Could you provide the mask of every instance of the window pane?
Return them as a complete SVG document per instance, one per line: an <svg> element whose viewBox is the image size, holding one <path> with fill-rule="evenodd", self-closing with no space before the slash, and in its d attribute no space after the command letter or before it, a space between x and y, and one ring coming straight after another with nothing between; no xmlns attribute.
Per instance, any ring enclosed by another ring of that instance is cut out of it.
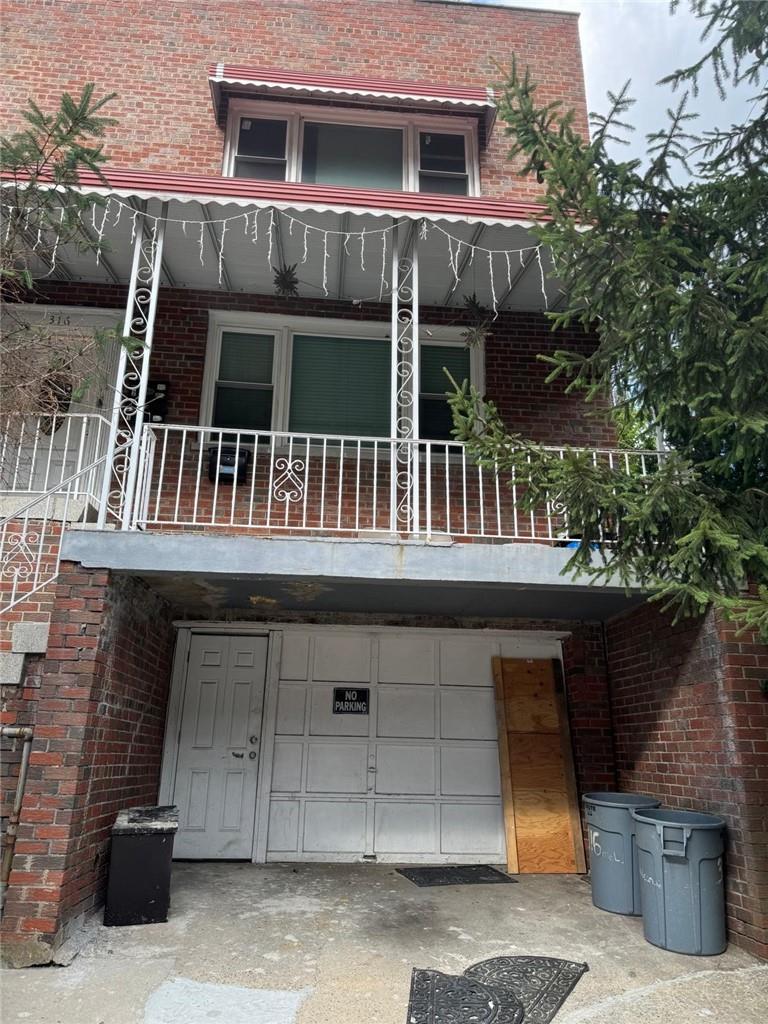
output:
<svg viewBox="0 0 768 1024"><path fill-rule="evenodd" d="M286 161L267 162L249 157L248 159L235 159L235 176L241 178L284 181L286 176Z"/></svg>
<svg viewBox="0 0 768 1024"><path fill-rule="evenodd" d="M237 152L239 156L252 156L284 159L286 155L287 122L283 120L277 120L241 118L239 132Z"/></svg>
<svg viewBox="0 0 768 1024"><path fill-rule="evenodd" d="M421 173L419 176L419 192L464 195L468 195L468 180L466 176L443 176L436 174Z"/></svg>
<svg viewBox="0 0 768 1024"><path fill-rule="evenodd" d="M304 143L302 165L302 181L310 183L345 185L356 187L401 190L403 186L403 132L399 129L388 129L339 124L322 124L306 123L304 129Z"/></svg>
<svg viewBox="0 0 768 1024"><path fill-rule="evenodd" d="M426 398L422 397L419 404L420 414L420 427L419 431L420 437L426 440L455 440L452 436L453 425L452 412L446 400L438 398Z"/></svg>
<svg viewBox="0 0 768 1024"><path fill-rule="evenodd" d="M223 384L217 384L212 426L241 429L271 429L273 388L244 388Z"/></svg>
<svg viewBox="0 0 768 1024"><path fill-rule="evenodd" d="M420 137L420 170L425 171L437 171L464 174L466 170L465 139L463 135L453 135L441 133L431 133L421 132Z"/></svg>
<svg viewBox="0 0 768 1024"><path fill-rule="evenodd" d="M222 336L218 380L271 384L272 378L274 339L269 335L259 335L236 332L224 332Z"/></svg>
<svg viewBox="0 0 768 1024"><path fill-rule="evenodd" d="M390 346L387 340L332 338L295 335L293 341L290 411L290 430L312 433L341 434L356 436L390 436Z"/></svg>
<svg viewBox="0 0 768 1024"><path fill-rule="evenodd" d="M466 347L456 346L422 345L420 349L420 392L444 395L450 388L450 382L442 369L447 368L458 384L470 379L470 353Z"/></svg>
<svg viewBox="0 0 768 1024"><path fill-rule="evenodd" d="M452 440L453 420L451 410L445 397L424 397L428 394L439 396L445 395L452 386L444 371L445 367L458 384L470 379L470 353L466 347L455 346L423 345L420 348L420 436L425 439L442 440Z"/></svg>

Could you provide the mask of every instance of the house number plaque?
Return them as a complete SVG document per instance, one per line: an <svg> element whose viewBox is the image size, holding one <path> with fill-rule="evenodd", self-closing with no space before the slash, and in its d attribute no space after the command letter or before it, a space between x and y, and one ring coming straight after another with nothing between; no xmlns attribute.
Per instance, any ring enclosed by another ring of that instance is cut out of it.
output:
<svg viewBox="0 0 768 1024"><path fill-rule="evenodd" d="M369 714L369 688L358 688L336 687L333 691L333 714L358 714L365 715Z"/></svg>

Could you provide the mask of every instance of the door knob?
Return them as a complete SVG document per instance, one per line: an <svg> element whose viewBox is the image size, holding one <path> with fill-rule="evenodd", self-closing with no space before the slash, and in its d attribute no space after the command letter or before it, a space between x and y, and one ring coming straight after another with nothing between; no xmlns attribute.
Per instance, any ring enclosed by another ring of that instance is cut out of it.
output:
<svg viewBox="0 0 768 1024"><path fill-rule="evenodd" d="M240 759L244 758L244 754L245 753L241 752L232 751L232 756Z"/></svg>
<svg viewBox="0 0 768 1024"><path fill-rule="evenodd" d="M254 751L250 751L248 757L249 755L249 759L253 760L257 758L257 753Z"/></svg>
<svg viewBox="0 0 768 1024"><path fill-rule="evenodd" d="M255 735L253 735L249 737L249 741L252 745L256 745L258 743L259 737Z"/></svg>

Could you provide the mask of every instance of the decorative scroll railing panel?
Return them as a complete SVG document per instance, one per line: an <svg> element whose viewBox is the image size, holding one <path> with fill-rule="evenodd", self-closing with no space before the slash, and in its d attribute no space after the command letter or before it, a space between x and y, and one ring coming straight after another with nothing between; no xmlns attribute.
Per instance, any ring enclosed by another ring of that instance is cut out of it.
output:
<svg viewBox="0 0 768 1024"><path fill-rule="evenodd" d="M105 475L111 472L110 452L102 452L98 457L82 465L73 473L63 478L59 475L55 483L46 491L29 496L19 504L19 492L3 495L3 500L11 503L11 511L0 517L0 614L7 611L51 584L58 576L63 532L69 527L97 521L100 496ZM34 464L31 468L33 482L37 480Z"/></svg>

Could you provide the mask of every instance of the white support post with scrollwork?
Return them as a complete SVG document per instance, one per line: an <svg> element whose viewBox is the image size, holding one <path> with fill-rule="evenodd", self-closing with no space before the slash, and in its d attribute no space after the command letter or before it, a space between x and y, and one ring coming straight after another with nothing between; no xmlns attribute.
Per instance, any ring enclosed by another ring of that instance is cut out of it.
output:
<svg viewBox="0 0 768 1024"><path fill-rule="evenodd" d="M419 533L419 461L418 446L414 443L419 433L419 396L418 245L419 228L411 229L412 243L409 256L401 247L406 230L402 225L393 231L391 309L391 437L401 443L392 445L390 493L390 528L393 533L402 532Z"/></svg>
<svg viewBox="0 0 768 1024"><path fill-rule="evenodd" d="M154 324L161 273L165 220L168 206L164 203L157 218L144 211L136 215L133 260L123 330L124 339L131 339L135 344L123 342L118 367L115 397L111 417L108 449L114 456L105 468L98 524L103 529L108 515L119 522L125 531L131 527L132 509L136 487Z"/></svg>

